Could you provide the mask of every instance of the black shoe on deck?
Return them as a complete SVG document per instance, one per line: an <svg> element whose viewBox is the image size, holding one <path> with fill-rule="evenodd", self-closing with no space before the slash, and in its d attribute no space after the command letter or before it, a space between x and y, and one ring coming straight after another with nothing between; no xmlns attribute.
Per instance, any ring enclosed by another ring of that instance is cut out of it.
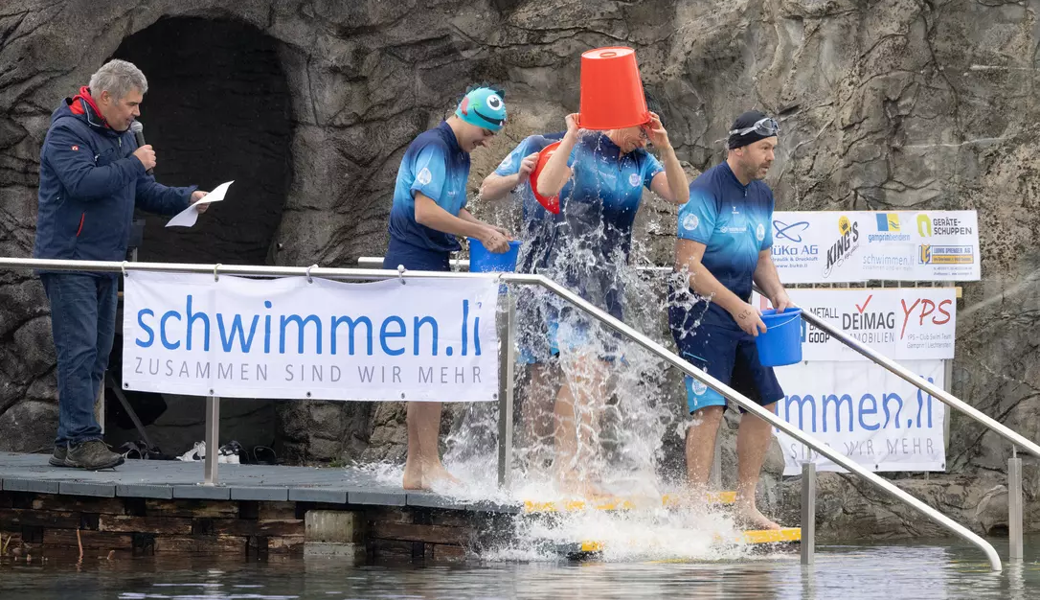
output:
<svg viewBox="0 0 1040 600"><path fill-rule="evenodd" d="M51 466L60 467L66 467L67 446L56 446L53 454L48 461Z"/></svg>
<svg viewBox="0 0 1040 600"><path fill-rule="evenodd" d="M91 440L69 448L65 458L65 466L90 470L96 470L112 468L123 464L124 458L119 454L112 452L105 443L99 440Z"/></svg>

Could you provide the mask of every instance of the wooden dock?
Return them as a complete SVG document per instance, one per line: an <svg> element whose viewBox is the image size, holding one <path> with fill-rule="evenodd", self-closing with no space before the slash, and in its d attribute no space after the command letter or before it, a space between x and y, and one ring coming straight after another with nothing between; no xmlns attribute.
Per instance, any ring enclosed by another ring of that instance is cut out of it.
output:
<svg viewBox="0 0 1040 600"><path fill-rule="evenodd" d="M48 455L0 453L0 555L12 555L12 545L21 556L84 550L85 556L218 553L263 559L271 555L325 554L347 556L360 560L458 561L511 538L517 518L549 518L562 512L581 510L632 510L634 504L625 498L586 503L518 502L514 504L464 501L426 492L412 492L381 482L372 474L358 469L220 464L220 486L202 486L203 464L174 461L131 460L114 470L94 472L48 466ZM791 543L800 540L800 530L787 530L781 535L746 532L745 543ZM561 554L585 556L602 548L595 541L575 540L577 550L561 547ZM723 503L732 501L732 494L720 493L712 500Z"/></svg>

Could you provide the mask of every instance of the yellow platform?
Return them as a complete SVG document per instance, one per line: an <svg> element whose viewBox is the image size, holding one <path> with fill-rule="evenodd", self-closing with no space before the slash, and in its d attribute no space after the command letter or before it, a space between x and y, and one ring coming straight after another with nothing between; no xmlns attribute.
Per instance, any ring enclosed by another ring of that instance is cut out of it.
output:
<svg viewBox="0 0 1040 600"><path fill-rule="evenodd" d="M638 508L657 507L675 508L682 505L681 498L675 495L665 495L659 498L635 497L609 497L591 500L536 501L530 500L524 502L524 512L529 514L536 513L554 513L575 512L587 510L613 511L618 510L633 510ZM705 501L709 504L731 504L735 502L736 493L732 491L707 493Z"/></svg>
<svg viewBox="0 0 1040 600"><path fill-rule="evenodd" d="M801 541L801 528L785 528L778 530L748 530L743 532L735 538L732 542L757 545L781 543L796 543ZM594 554L604 551L606 546L603 542L587 540L574 544L570 544L559 547L559 551L563 554L575 556ZM727 541L721 536L717 536L715 541L722 542Z"/></svg>

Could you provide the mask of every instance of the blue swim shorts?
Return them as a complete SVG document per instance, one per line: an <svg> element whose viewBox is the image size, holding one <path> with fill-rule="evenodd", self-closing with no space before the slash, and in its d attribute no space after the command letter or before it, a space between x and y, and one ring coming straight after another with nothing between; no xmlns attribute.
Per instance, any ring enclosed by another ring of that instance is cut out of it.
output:
<svg viewBox="0 0 1040 600"><path fill-rule="evenodd" d="M670 327L681 356L693 365L762 406L766 406L783 398L784 394L772 368L762 366L754 337L740 330L733 331L735 324L729 327L708 322L706 315L699 324L692 324L688 318L688 311L681 307L671 306L669 310ZM687 375L685 379L688 409L691 414L700 409L709 406L726 406L726 400L722 395Z"/></svg>

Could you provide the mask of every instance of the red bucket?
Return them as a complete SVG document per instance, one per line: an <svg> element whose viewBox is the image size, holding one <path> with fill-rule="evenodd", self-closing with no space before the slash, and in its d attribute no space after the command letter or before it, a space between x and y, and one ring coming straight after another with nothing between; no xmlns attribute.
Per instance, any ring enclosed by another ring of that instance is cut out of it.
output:
<svg viewBox="0 0 1040 600"><path fill-rule="evenodd" d="M537 189L537 184L538 178L545 165L561 143L557 141L543 148L539 153L537 162L529 177L529 180L533 194L537 201L552 214L559 214L560 210L559 196L546 197L540 194Z"/></svg>
<svg viewBox="0 0 1040 600"><path fill-rule="evenodd" d="M634 49L626 47L607 47L587 51L581 55L581 88L579 128L591 130L611 130L643 125L651 121L637 64Z"/></svg>

